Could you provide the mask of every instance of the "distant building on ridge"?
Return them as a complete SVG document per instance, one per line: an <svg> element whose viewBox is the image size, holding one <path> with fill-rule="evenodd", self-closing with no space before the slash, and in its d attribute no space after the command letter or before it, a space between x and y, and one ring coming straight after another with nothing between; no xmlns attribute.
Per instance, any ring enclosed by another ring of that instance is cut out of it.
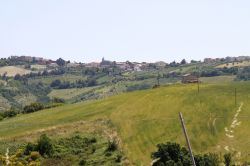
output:
<svg viewBox="0 0 250 166"><path fill-rule="evenodd" d="M182 83L198 83L199 80L198 77L190 74L186 74L182 76Z"/></svg>

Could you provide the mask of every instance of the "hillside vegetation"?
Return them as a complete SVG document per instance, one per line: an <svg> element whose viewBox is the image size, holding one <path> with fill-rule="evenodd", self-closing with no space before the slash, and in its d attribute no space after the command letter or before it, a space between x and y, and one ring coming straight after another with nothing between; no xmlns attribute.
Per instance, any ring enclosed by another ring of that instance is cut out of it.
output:
<svg viewBox="0 0 250 166"><path fill-rule="evenodd" d="M235 62L227 63L216 66L217 68L221 68L228 67L226 68L239 67L250 66L250 62L248 59L247 61Z"/></svg>
<svg viewBox="0 0 250 166"><path fill-rule="evenodd" d="M164 86L156 89L127 93L111 97L101 100L74 104L50 109L26 115L20 115L16 117L4 120L0 122L0 130L1 140L17 140L29 133L46 129L60 125L70 124L79 121L90 121L104 118L110 119L118 134L122 141L122 147L124 152L130 161L136 165L147 165L151 162L150 155L155 149L156 144L168 141L175 141L185 146L185 141L178 116L178 112L182 112L186 123L191 143L195 152L198 153L211 151L218 152L236 151L238 154L238 160L247 160L250 153L250 146L249 141L250 133L248 132L250 124L249 118L250 112L249 95L250 89L249 82L244 83L233 83L214 85L204 84L200 85L200 93L198 93L196 84ZM235 106L235 88L237 88L237 103Z"/></svg>

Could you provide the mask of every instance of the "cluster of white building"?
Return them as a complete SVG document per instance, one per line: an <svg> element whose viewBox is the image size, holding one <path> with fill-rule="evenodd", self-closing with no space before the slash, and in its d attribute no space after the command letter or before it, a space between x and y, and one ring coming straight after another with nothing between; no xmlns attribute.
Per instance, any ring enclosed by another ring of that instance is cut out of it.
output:
<svg viewBox="0 0 250 166"><path fill-rule="evenodd" d="M149 64L151 63L142 62L144 63L134 62L128 62L130 61L122 62L118 62L105 60L104 57L101 62L93 62L85 64L84 63L85 67L94 68L103 68L116 67L122 69L120 70L129 71L141 71L146 69L150 66ZM165 67L167 63L166 63L162 61L154 63L155 66L160 67Z"/></svg>

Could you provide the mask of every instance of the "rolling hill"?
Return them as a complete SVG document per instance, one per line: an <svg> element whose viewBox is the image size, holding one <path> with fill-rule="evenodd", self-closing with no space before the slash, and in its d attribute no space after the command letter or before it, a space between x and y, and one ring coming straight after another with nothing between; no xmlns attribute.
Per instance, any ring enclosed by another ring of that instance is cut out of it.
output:
<svg viewBox="0 0 250 166"><path fill-rule="evenodd" d="M13 140L18 141L19 138L41 130L45 131L58 126L76 123L83 120L86 123L103 119L109 119L116 130L122 141L121 145L125 154L133 165L147 165L151 162L150 155L156 148L155 144L171 141L175 141L185 146L185 141L178 116L178 111L183 113L192 146L195 153L213 152L224 153L228 151L239 153L238 160L245 160L249 159L250 150L250 133L248 132L250 124L249 118L250 112L249 96L250 89L249 82L239 83L231 83L212 85L214 84L200 84L200 93L198 93L196 84L189 84L185 85L181 84L163 86L159 88L149 90L132 92L114 96L105 99L66 105L59 107L19 116L1 121L0 124L0 140L3 141ZM237 102L235 106L235 88L237 88Z"/></svg>
<svg viewBox="0 0 250 166"><path fill-rule="evenodd" d="M250 62L248 59L247 61L235 62L227 63L216 66L216 68L222 68L227 67L228 68L237 67L241 67L250 66Z"/></svg>

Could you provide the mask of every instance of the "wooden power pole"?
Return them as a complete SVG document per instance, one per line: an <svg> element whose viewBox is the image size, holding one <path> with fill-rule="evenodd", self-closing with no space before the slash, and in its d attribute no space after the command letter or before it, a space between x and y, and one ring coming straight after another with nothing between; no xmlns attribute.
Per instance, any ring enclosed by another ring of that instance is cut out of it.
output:
<svg viewBox="0 0 250 166"><path fill-rule="evenodd" d="M160 75L158 70L157 82L158 84L156 85L160 86Z"/></svg>
<svg viewBox="0 0 250 166"><path fill-rule="evenodd" d="M199 82L200 84L199 77L198 75L197 80L198 90L198 94L200 91L200 87Z"/></svg>
<svg viewBox="0 0 250 166"><path fill-rule="evenodd" d="M184 121L183 117L181 112L179 112L179 116L181 121L181 123L185 137L187 145L188 145L189 152L191 157L191 160L193 164L193 166L197 166L196 165L192 151L190 142L188 136Z"/></svg>
<svg viewBox="0 0 250 166"><path fill-rule="evenodd" d="M235 87L235 108L237 104L237 89Z"/></svg>

